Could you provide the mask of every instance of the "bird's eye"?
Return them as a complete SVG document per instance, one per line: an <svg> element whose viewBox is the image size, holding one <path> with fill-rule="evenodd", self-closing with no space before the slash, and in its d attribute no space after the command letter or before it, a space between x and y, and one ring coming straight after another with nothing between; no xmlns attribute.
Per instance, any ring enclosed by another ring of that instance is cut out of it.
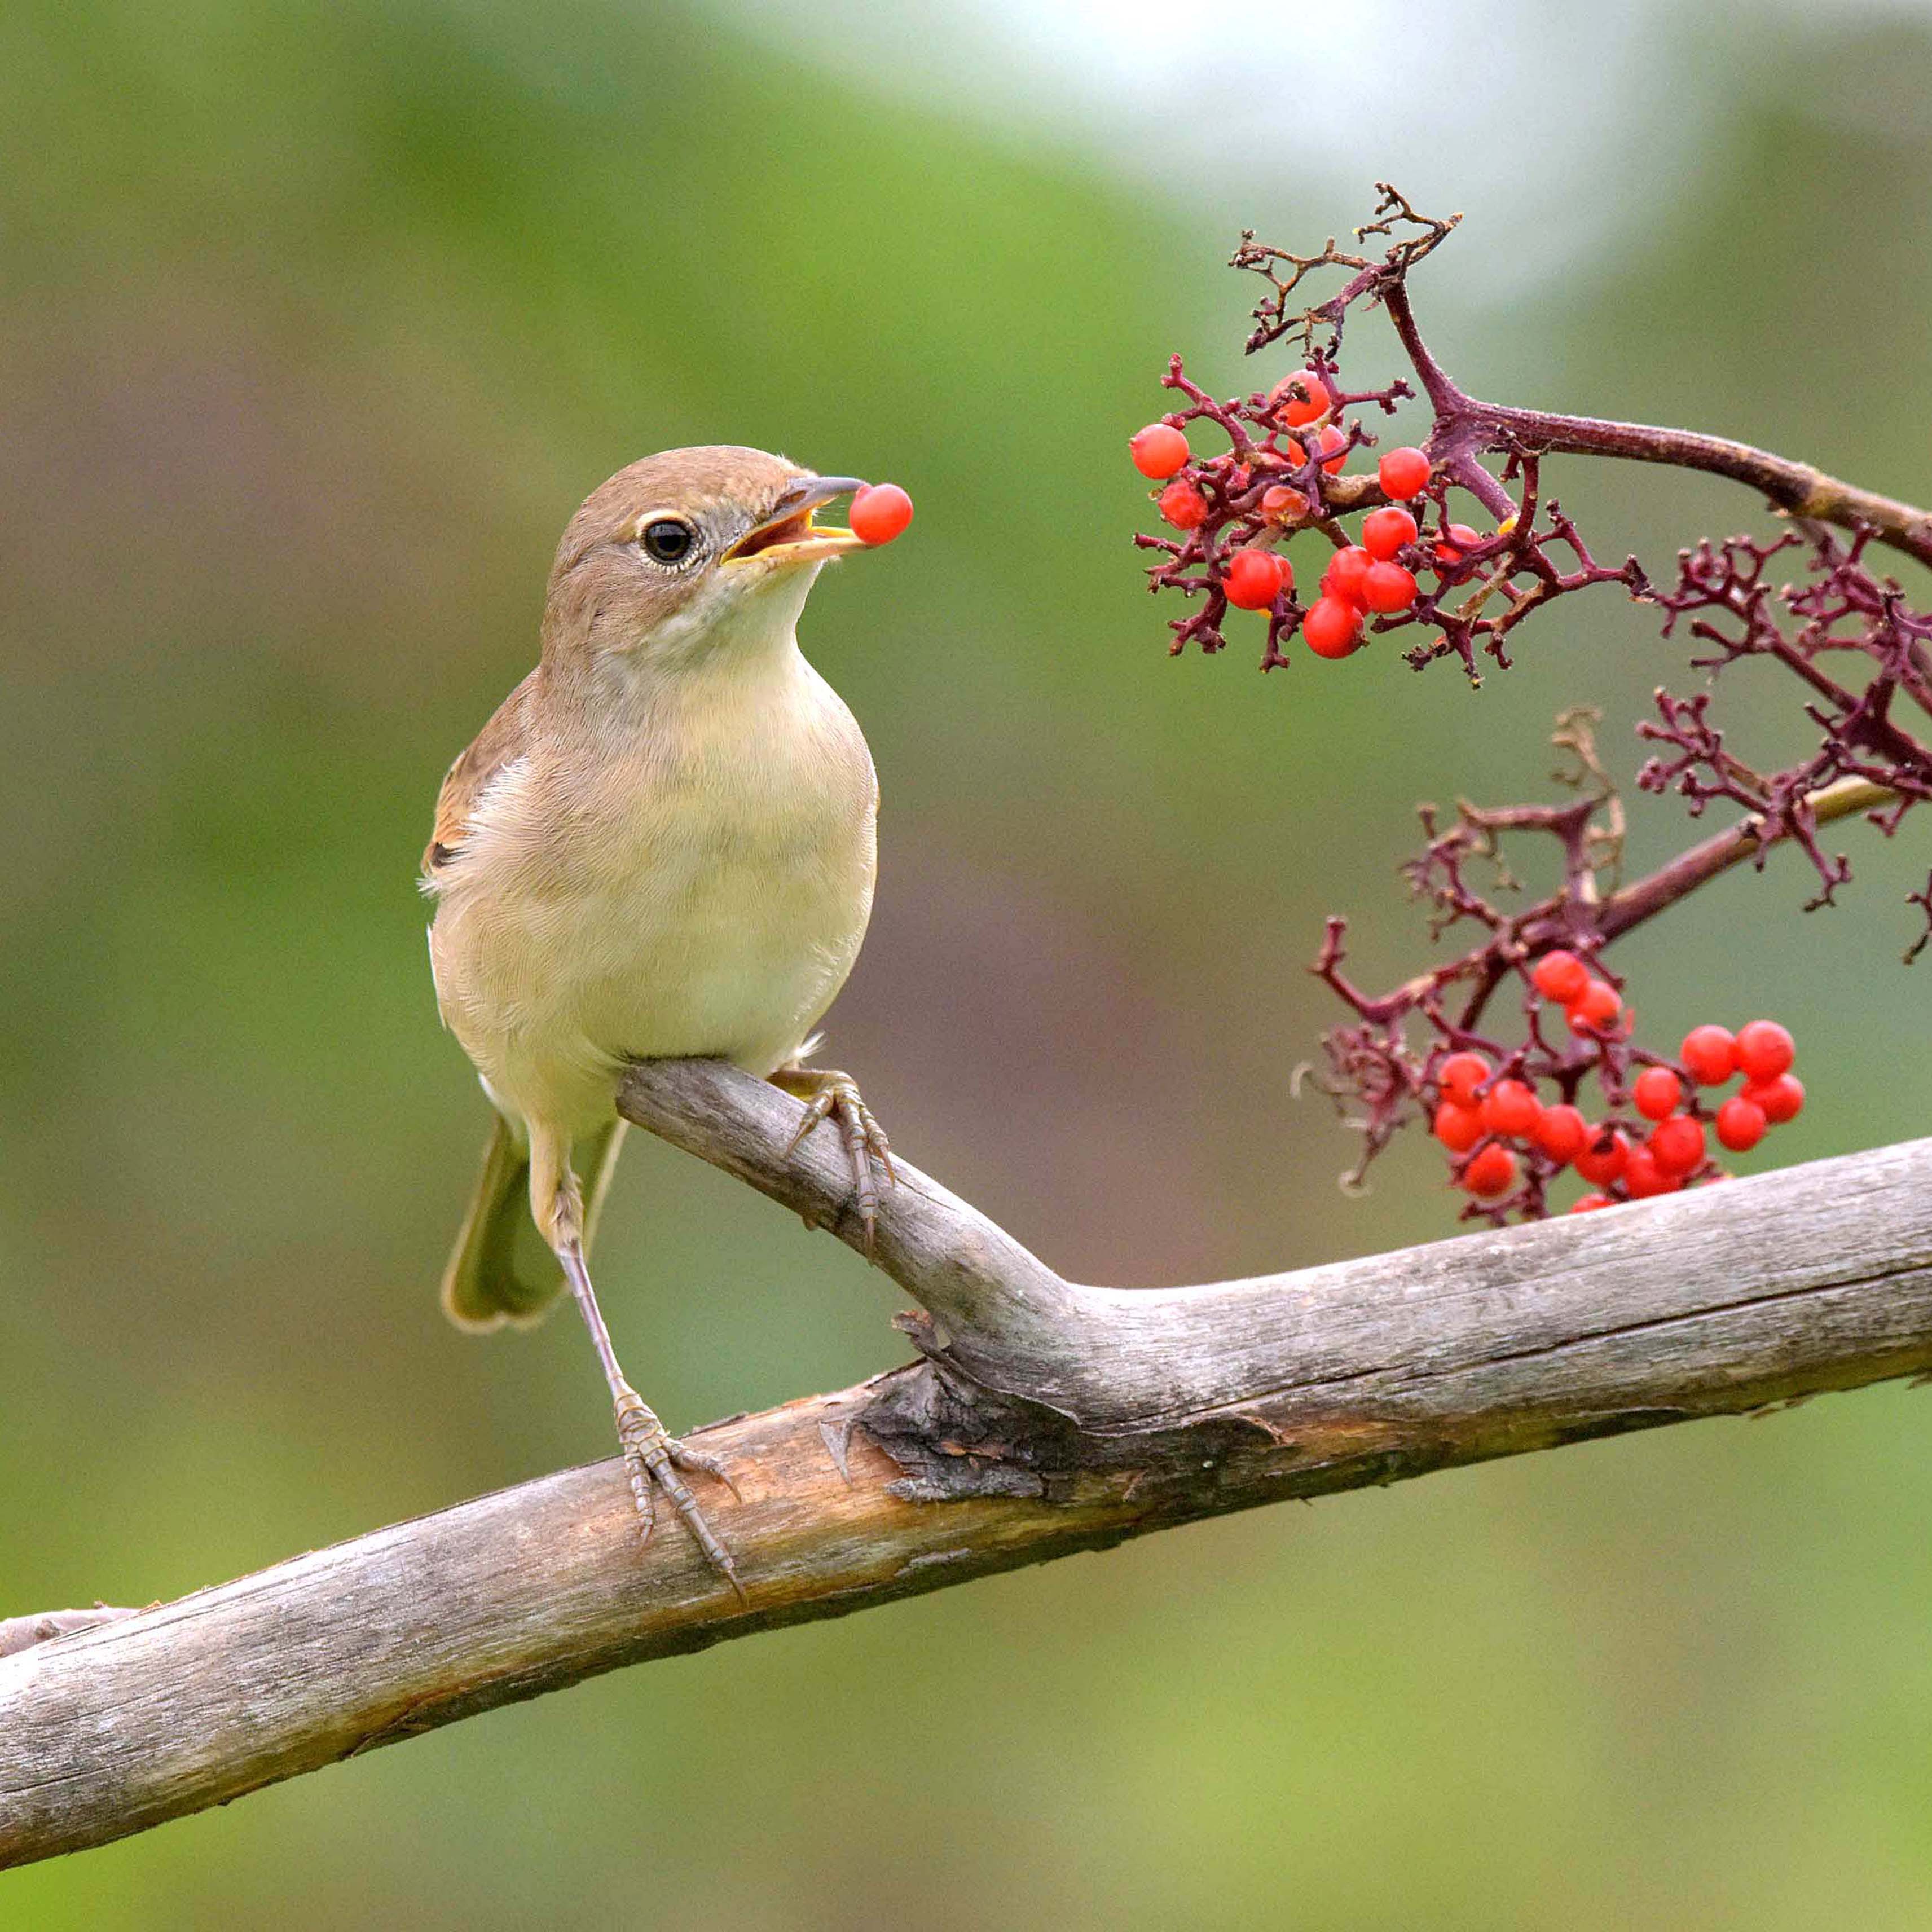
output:
<svg viewBox="0 0 1932 1932"><path fill-rule="evenodd" d="M695 541L694 532L688 524L672 518L659 518L644 526L639 538L646 554L659 563L670 564L681 561L690 553Z"/></svg>

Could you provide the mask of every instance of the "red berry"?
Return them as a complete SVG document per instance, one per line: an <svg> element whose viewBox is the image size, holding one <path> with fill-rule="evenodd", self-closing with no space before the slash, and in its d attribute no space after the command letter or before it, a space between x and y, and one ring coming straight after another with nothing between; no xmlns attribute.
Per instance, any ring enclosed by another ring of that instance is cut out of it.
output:
<svg viewBox="0 0 1932 1932"><path fill-rule="evenodd" d="M1330 561L1322 580L1322 587L1327 594L1360 605L1364 602L1363 580L1374 561L1366 550L1360 546L1349 546L1336 553Z"/></svg>
<svg viewBox="0 0 1932 1932"><path fill-rule="evenodd" d="M1379 614L1394 614L1408 610L1415 601L1418 589L1414 575L1400 564L1385 561L1374 562L1364 574L1362 581L1363 601L1366 610Z"/></svg>
<svg viewBox="0 0 1932 1932"><path fill-rule="evenodd" d="M1322 430L1316 440L1317 451L1324 458L1321 466L1325 473L1339 474L1346 464L1348 440L1347 434L1337 424L1331 423Z"/></svg>
<svg viewBox="0 0 1932 1932"><path fill-rule="evenodd" d="M1591 976L1586 964L1573 952L1558 949L1546 954L1538 961L1531 976L1536 989L1545 999L1567 1006L1580 999L1591 982Z"/></svg>
<svg viewBox="0 0 1932 1932"><path fill-rule="evenodd" d="M1646 1144L1660 1170L1667 1175L1681 1177L1690 1174L1704 1162L1707 1144L1702 1123L1687 1114L1672 1114L1658 1121Z"/></svg>
<svg viewBox="0 0 1932 1932"><path fill-rule="evenodd" d="M1681 1176L1666 1173L1648 1147L1640 1145L1631 1148L1624 1174L1624 1189L1630 1199L1638 1200L1676 1191L1683 1185Z"/></svg>
<svg viewBox="0 0 1932 1932"><path fill-rule="evenodd" d="M1438 566L1452 566L1460 562L1466 551L1479 544L1484 540L1475 530L1465 524L1450 524L1444 533L1448 542L1438 542L1434 551Z"/></svg>
<svg viewBox="0 0 1932 1932"><path fill-rule="evenodd" d="M1308 499L1303 493L1284 485L1275 484L1265 489L1259 502L1263 515L1273 520L1284 522L1298 520L1308 508Z"/></svg>
<svg viewBox="0 0 1932 1932"><path fill-rule="evenodd" d="M1392 560L1406 545L1415 542L1418 525L1408 510L1391 506L1372 511L1364 518L1361 531L1362 546L1377 560Z"/></svg>
<svg viewBox="0 0 1932 1932"><path fill-rule="evenodd" d="M1768 1117L1756 1102L1742 1094L1728 1099L1718 1108L1714 1124L1717 1138L1726 1149L1736 1152L1748 1151L1757 1144L1766 1130Z"/></svg>
<svg viewBox="0 0 1932 1932"><path fill-rule="evenodd" d="M1582 1151L1590 1139L1590 1128L1580 1110L1568 1103L1558 1103L1544 1108L1530 1130L1531 1139L1541 1152L1558 1163L1568 1163Z"/></svg>
<svg viewBox="0 0 1932 1932"><path fill-rule="evenodd" d="M1131 459L1142 474L1152 480L1164 480L1178 473L1188 462L1191 452L1186 436L1179 428L1162 422L1144 427L1129 440Z"/></svg>
<svg viewBox="0 0 1932 1932"><path fill-rule="evenodd" d="M1607 982L1592 977L1581 994L1566 1007L1566 1021L1572 1033L1604 1030L1613 1024L1623 1011L1621 998Z"/></svg>
<svg viewBox="0 0 1932 1932"><path fill-rule="evenodd" d="M1637 1112L1652 1121L1663 1121L1675 1111L1682 1097L1682 1084L1677 1074L1666 1067L1648 1066L1637 1076L1631 1090L1633 1103Z"/></svg>
<svg viewBox="0 0 1932 1932"><path fill-rule="evenodd" d="M1380 458L1377 467L1378 483L1385 494L1392 498L1411 499L1419 494L1427 484L1432 466L1423 450L1410 446L1390 449Z"/></svg>
<svg viewBox="0 0 1932 1932"><path fill-rule="evenodd" d="M1227 566L1222 586L1228 602L1240 609L1258 610L1270 607L1284 587L1283 561L1270 552L1246 548L1237 552Z"/></svg>
<svg viewBox="0 0 1932 1932"><path fill-rule="evenodd" d="M1593 1134L1589 1144L1573 1158L1578 1175L1596 1186L1605 1186L1616 1181L1624 1172L1630 1152L1629 1141L1621 1130L1599 1129Z"/></svg>
<svg viewBox="0 0 1932 1932"><path fill-rule="evenodd" d="M1600 1193L1592 1192L1580 1197L1568 1211L1574 1214L1592 1211L1616 1204L1611 1197Z"/></svg>
<svg viewBox="0 0 1932 1932"><path fill-rule="evenodd" d="M1439 1142L1454 1153L1467 1153L1482 1137L1484 1128L1480 1109L1445 1099L1436 1108L1432 1130Z"/></svg>
<svg viewBox="0 0 1932 1932"><path fill-rule="evenodd" d="M1497 1081L1482 1100L1481 1113L1484 1126L1492 1132L1512 1136L1528 1133L1534 1126L1541 1109L1534 1089L1522 1081L1506 1078Z"/></svg>
<svg viewBox="0 0 1932 1932"><path fill-rule="evenodd" d="M1472 1194L1490 1199L1505 1193L1516 1182L1518 1166L1514 1154L1498 1143L1492 1142L1472 1156L1460 1176L1460 1184Z"/></svg>
<svg viewBox="0 0 1932 1932"><path fill-rule="evenodd" d="M1802 1111L1805 1097L1804 1086L1796 1077L1787 1073L1765 1082L1753 1082L1743 1088L1738 1096L1760 1107L1771 1124L1788 1123Z"/></svg>
<svg viewBox="0 0 1932 1932"><path fill-rule="evenodd" d="M1451 1054L1443 1061L1436 1076L1442 1094L1465 1106L1474 1106L1478 1089L1489 1078L1491 1070L1488 1061L1480 1054L1466 1049Z"/></svg>
<svg viewBox="0 0 1932 1932"><path fill-rule="evenodd" d="M1330 392L1318 371L1306 368L1276 385L1271 394L1282 418L1290 427L1300 427L1316 421L1333 406ZM1294 392L1298 386L1303 393L1298 395Z"/></svg>
<svg viewBox="0 0 1932 1932"><path fill-rule="evenodd" d="M1361 642L1362 614L1354 604L1328 594L1320 598L1303 618L1302 634L1310 649L1322 658L1344 658L1358 648Z"/></svg>
<svg viewBox="0 0 1932 1932"><path fill-rule="evenodd" d="M1762 1020L1750 1022L1738 1030L1736 1043L1737 1065L1748 1082L1768 1082L1787 1072L1795 1059L1795 1046L1790 1032L1774 1022Z"/></svg>
<svg viewBox="0 0 1932 1932"><path fill-rule="evenodd" d="M854 534L868 547L890 543L904 532L913 520L914 508L908 494L898 486L889 483L867 485L854 493L848 514L848 524Z"/></svg>
<svg viewBox="0 0 1932 1932"><path fill-rule="evenodd" d="M1179 478L1167 484L1157 501L1161 515L1174 527L1188 531L1197 528L1205 520L1209 511L1206 499L1194 484Z"/></svg>
<svg viewBox="0 0 1932 1932"><path fill-rule="evenodd" d="M1680 1058L1694 1080L1704 1085L1718 1084L1730 1078L1736 1070L1736 1042L1730 1031L1720 1025L1705 1024L1694 1028L1683 1040Z"/></svg>

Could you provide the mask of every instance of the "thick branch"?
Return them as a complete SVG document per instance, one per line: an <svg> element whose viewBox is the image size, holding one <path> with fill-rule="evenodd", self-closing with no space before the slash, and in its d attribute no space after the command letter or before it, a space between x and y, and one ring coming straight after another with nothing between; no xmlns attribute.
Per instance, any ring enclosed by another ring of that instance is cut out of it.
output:
<svg viewBox="0 0 1932 1932"><path fill-rule="evenodd" d="M1142 1292L1068 1284L967 1204L910 1168L884 1203L879 1262L928 1311L910 1324L927 1359L868 1383L704 1431L743 1484L742 1505L713 1498L713 1519L738 1552L749 1602L741 1606L674 1524L640 1552L618 1464L566 1472L0 1660L0 1865L94 1845L404 1737L627 1664L884 1602L1206 1516L1666 1422L1740 1411L1932 1369L1932 1140L1626 1208L1246 1282ZM798 1106L766 1084L706 1063L637 1068L621 1097L627 1115L858 1244L835 1136L821 1129L788 1165L782 1153Z"/></svg>
<svg viewBox="0 0 1932 1932"><path fill-rule="evenodd" d="M0 1619L0 1658L58 1637L71 1635L139 1613L134 1609L109 1606L103 1604L86 1610L60 1610Z"/></svg>

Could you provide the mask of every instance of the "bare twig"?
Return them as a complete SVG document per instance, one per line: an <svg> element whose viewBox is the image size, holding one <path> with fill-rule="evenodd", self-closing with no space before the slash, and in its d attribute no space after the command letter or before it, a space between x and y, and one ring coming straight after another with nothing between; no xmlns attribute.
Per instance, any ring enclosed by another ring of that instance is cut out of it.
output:
<svg viewBox="0 0 1932 1932"><path fill-rule="evenodd" d="M1214 1514L1675 1420L1739 1412L1932 1368L1932 1140L1635 1206L1251 1281L1138 1292L1067 1283L966 1204L909 1166L881 1203L877 1258L925 1312L902 1319L922 1359L866 1384L704 1431L743 1486L742 1504L717 1502L715 1520L737 1550L749 1600L742 1606L674 1526L638 1553L628 1491L617 1462L560 1473L87 1631L41 1642L0 1663L0 1865L104 1843L364 1750L624 1664L890 1600ZM663 1063L634 1070L620 1099L626 1115L862 1247L840 1150L826 1130L784 1158L797 1102L712 1063Z"/></svg>
<svg viewBox="0 0 1932 1932"><path fill-rule="evenodd" d="M1513 445L1528 451L1613 458L1690 470L1721 476L1757 491L1784 515L1832 524L1850 532L1869 527L1886 544L1924 563L1932 564L1932 512L1841 481L1812 466L1730 439L1682 429L1592 418L1492 403L1468 395L1443 374L1417 328L1407 290L1398 278L1378 292L1398 336L1439 413L1431 452L1443 458Z"/></svg>

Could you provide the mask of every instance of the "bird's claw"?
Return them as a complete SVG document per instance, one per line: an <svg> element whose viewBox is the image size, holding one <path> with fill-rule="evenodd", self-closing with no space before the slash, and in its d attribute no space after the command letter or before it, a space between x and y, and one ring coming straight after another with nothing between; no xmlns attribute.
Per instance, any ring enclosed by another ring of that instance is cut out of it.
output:
<svg viewBox="0 0 1932 1932"><path fill-rule="evenodd" d="M879 1176L882 1172L887 1186L897 1185L890 1141L864 1100L856 1082L841 1070L787 1070L778 1082L806 1102L806 1111L785 1149L785 1159L790 1160L810 1132L822 1121L832 1120L842 1136L851 1172L854 1204L863 1227L865 1251L869 1258L874 1252L880 1196Z"/></svg>
<svg viewBox="0 0 1932 1932"><path fill-rule="evenodd" d="M724 1484L738 1502L742 1498L721 1459L689 1448L669 1435L653 1411L632 1390L625 1388L615 1404L616 1427L639 1522L640 1541L647 1543L656 1522L655 1488L662 1490L686 1523L709 1563L726 1578L742 1602L746 1594L730 1554L710 1525L680 1472L704 1474Z"/></svg>

